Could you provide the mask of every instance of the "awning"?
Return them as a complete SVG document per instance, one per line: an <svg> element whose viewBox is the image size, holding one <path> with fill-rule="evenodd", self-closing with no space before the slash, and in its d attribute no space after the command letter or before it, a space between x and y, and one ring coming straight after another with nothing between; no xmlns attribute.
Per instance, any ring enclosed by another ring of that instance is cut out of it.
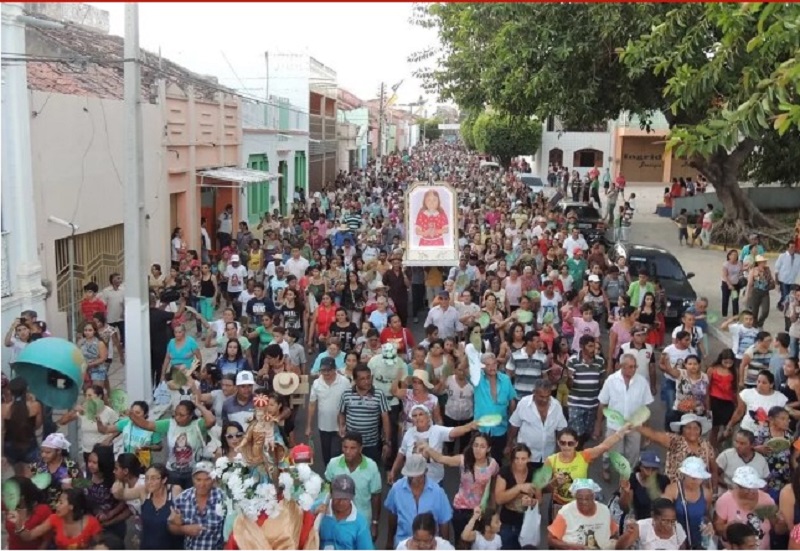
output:
<svg viewBox="0 0 800 551"><path fill-rule="evenodd" d="M245 185L280 179L281 175L253 169L234 167L224 167L200 171L196 174L201 177L200 187L229 187L240 188L246 186ZM211 183L204 182L206 178L210 178L227 182L227 184Z"/></svg>

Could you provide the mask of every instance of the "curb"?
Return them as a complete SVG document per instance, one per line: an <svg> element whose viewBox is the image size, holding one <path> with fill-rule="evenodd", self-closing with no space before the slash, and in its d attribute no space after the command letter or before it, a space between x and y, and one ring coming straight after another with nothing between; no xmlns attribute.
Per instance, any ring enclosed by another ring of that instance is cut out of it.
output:
<svg viewBox="0 0 800 551"><path fill-rule="evenodd" d="M717 327L712 325L708 327L710 335L724 344L728 348L732 348L732 339L729 332L723 331Z"/></svg>
<svg viewBox="0 0 800 551"><path fill-rule="evenodd" d="M726 252L735 248L733 247L726 248L716 244L708 244L703 250L710 250L722 252ZM763 256L768 259L776 259L780 256L781 252L766 251ZM679 226L674 219L670 219L678 228ZM736 246L735 250L741 251L741 248L737 247ZM691 224L690 227L694 227Z"/></svg>

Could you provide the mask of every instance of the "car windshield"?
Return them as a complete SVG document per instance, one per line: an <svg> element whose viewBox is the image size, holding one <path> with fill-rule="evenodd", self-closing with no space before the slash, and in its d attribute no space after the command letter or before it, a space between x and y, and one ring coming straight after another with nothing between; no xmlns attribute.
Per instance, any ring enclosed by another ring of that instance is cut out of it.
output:
<svg viewBox="0 0 800 551"><path fill-rule="evenodd" d="M543 187L544 184L541 178L530 176L521 176L520 179L525 185L532 187Z"/></svg>
<svg viewBox="0 0 800 551"><path fill-rule="evenodd" d="M686 276L680 265L671 257L664 255L657 255L645 257L631 256L628 262L631 273L636 274L644 267L650 278L657 278L660 280L665 280L682 281L686 280Z"/></svg>
<svg viewBox="0 0 800 551"><path fill-rule="evenodd" d="M566 208L567 214L570 212L576 212L578 219L600 219L601 217L599 211L594 207L590 205L574 205Z"/></svg>

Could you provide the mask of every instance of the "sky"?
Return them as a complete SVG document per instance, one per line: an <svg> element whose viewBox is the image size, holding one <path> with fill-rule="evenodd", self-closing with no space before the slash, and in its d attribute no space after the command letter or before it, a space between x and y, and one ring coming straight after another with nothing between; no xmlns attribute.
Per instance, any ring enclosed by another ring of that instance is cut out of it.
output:
<svg viewBox="0 0 800 551"><path fill-rule="evenodd" d="M364 100L378 97L381 81L391 86L403 80L398 92L398 105L414 102L424 94L431 110L438 99L423 92L420 80L411 76L416 66L407 60L409 55L437 43L435 31L420 28L409 23L412 3L140 3L139 8L140 47L157 53L197 73L216 76L222 84L259 99L265 97L266 69L265 52L286 53L307 53L337 72L338 84ZM89 2L94 6L110 12L111 34L124 35L124 3Z"/></svg>

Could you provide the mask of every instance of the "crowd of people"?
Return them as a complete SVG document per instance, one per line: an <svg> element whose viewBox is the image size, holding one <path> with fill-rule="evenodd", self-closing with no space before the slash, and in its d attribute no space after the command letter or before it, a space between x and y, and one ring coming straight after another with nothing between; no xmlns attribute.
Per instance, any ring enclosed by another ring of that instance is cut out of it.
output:
<svg viewBox="0 0 800 551"><path fill-rule="evenodd" d="M297 498L312 522L298 521L299 539L285 539L274 548L371 549L713 549L800 549L800 475L796 427L800 412L800 370L795 352L776 353L770 334L758 331L757 317L749 310L726 322L735 346L712 355L704 338L708 301L699 298L673 330L667 328L665 292L646 270L631 274L624 257L610 263L605 241L587 242L573 216L523 185L512 167L497 172L481 170L480 157L458 146L432 142L347 175L294 204L290 215L266 214L255 228L219 224L214 251L205 223L201 251L187 250L179 227L173 232L170 268L153 265L149 275L152 400L117 405L109 376L110 365L126 361L124 336L121 278L115 273L103 291L94 282L84 287L80 349L87 363L83 396L75 407L55 420L19 376L3 384L3 464L15 472L2 486L9 549L237 549L259 540L231 517L231 509L268 496L251 492L237 505L225 497L246 491L231 482L230 464L272 481L288 502L294 475L309 480L309 468L326 481L326 499ZM404 195L411 183L445 181L458 193L457 266L403 266L404 249L417 228L406 226ZM26 312L9 331L4 342L14 356L48 332L33 312ZM626 184L617 178L603 192L612 219ZM54 425L78 424L79 442L69 442ZM589 175L589 199L599 203L600 170ZM231 222L228 207L218 221Z"/></svg>

